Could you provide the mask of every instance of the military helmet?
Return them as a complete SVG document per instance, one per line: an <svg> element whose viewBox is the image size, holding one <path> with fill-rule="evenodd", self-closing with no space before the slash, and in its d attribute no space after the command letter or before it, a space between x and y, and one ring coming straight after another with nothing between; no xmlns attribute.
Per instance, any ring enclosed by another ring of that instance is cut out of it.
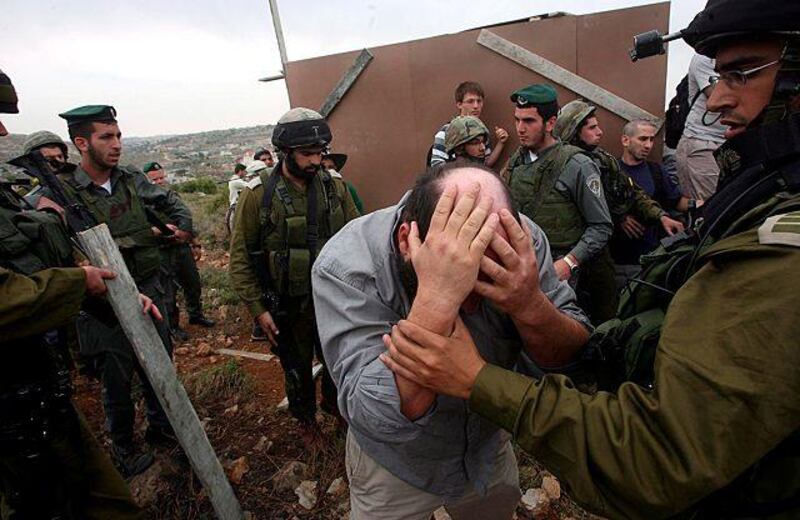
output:
<svg viewBox="0 0 800 520"><path fill-rule="evenodd" d="M22 145L24 156L39 148L45 146L59 146L64 154L65 158L68 154L68 150L66 145L60 137L54 133L49 131L44 130L35 132L27 136Z"/></svg>
<svg viewBox="0 0 800 520"><path fill-rule="evenodd" d="M0 70L0 113L18 113L18 98L13 85L9 77Z"/></svg>
<svg viewBox="0 0 800 520"><path fill-rule="evenodd" d="M563 106L560 110L553 131L553 136L567 143L571 142L578 132L584 120L590 116L596 111L596 107L587 103L582 100L574 100Z"/></svg>
<svg viewBox="0 0 800 520"><path fill-rule="evenodd" d="M800 1L750 0L709 0L705 7L681 33L684 40L699 53L714 58L717 50L721 42L747 34L758 35L784 35L800 39L800 28L797 23L800 18Z"/></svg>
<svg viewBox="0 0 800 520"><path fill-rule="evenodd" d="M289 149L314 146L326 147L333 138L330 129L324 118L317 112L307 108L299 107L290 110L279 119L272 135L272 144L279 149Z"/></svg>
<svg viewBox="0 0 800 520"><path fill-rule="evenodd" d="M489 130L481 120L474 116L458 116L451 121L447 129L445 136L445 149L448 154L452 153L457 147L483 135L487 142L489 138Z"/></svg>

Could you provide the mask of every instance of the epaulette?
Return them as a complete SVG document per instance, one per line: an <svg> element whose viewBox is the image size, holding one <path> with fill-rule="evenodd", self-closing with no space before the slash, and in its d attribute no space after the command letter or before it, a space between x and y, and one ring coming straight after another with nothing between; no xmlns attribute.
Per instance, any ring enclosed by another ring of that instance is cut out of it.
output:
<svg viewBox="0 0 800 520"><path fill-rule="evenodd" d="M261 185L262 184L262 180L260 175L259 175L250 180L247 184L248 188L252 190Z"/></svg>
<svg viewBox="0 0 800 520"><path fill-rule="evenodd" d="M767 218L758 229L759 244L776 245L784 245L800 247L800 211L776 215Z"/></svg>

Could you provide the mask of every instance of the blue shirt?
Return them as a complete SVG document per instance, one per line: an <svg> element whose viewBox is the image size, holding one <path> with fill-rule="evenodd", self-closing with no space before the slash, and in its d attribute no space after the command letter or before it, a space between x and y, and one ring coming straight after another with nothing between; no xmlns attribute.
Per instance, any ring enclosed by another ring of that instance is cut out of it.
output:
<svg viewBox="0 0 800 520"><path fill-rule="evenodd" d="M400 398L393 374L378 357L385 349L381 337L410 312L411 303L402 285L394 237L404 203L374 212L350 222L326 243L312 269L312 283L316 316L324 356L338 390L338 407L363 451L397 477L419 489L451 499L460 498L472 484L478 493L485 493L498 451L509 436L488 421L470 411L465 400L439 395L431 409L421 418L411 421L401 413ZM487 362L511 369L518 363L524 345L510 317L483 300L476 312L461 315L481 354ZM528 219L522 218L531 229L539 265L540 288L557 308L589 327L588 320L576 304L574 293L567 283L557 280L545 234Z"/></svg>
<svg viewBox="0 0 800 520"><path fill-rule="evenodd" d="M667 210L675 208L682 195L680 187L675 181L673 177L664 172L660 165L645 161L639 164L631 166L618 159L621 170L626 173L652 198ZM624 235L621 231L617 231L611 243L611 254L616 263L629 265L638 264L640 256L649 253L658 246L661 226L643 224L647 226L646 230L642 239L631 239ZM660 173L660 183L654 178L652 169Z"/></svg>

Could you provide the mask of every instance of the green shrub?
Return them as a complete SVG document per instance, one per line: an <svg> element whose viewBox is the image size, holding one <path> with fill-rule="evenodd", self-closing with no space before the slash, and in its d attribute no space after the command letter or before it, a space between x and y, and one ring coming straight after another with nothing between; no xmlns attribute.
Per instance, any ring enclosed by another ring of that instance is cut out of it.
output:
<svg viewBox="0 0 800 520"><path fill-rule="evenodd" d="M214 179L210 177L201 177L178 184L174 185L175 190L182 193L193 193L200 192L209 195L217 193L218 189L218 185Z"/></svg>

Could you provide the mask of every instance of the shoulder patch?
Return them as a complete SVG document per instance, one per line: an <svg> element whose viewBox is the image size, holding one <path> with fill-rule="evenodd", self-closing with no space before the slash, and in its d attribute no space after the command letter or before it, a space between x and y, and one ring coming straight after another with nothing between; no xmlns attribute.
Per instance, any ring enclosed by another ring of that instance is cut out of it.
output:
<svg viewBox="0 0 800 520"><path fill-rule="evenodd" d="M248 188L252 190L261 185L262 184L262 180L260 176L256 176L247 183Z"/></svg>
<svg viewBox="0 0 800 520"><path fill-rule="evenodd" d="M768 218L758 229L759 244L780 245L787 245L796 247L800 247L800 212L787 213L789 214L775 215Z"/></svg>
<svg viewBox="0 0 800 520"><path fill-rule="evenodd" d="M599 175L593 174L587 178L586 183L588 188L596 197L600 198L603 196L602 187L602 181Z"/></svg>

